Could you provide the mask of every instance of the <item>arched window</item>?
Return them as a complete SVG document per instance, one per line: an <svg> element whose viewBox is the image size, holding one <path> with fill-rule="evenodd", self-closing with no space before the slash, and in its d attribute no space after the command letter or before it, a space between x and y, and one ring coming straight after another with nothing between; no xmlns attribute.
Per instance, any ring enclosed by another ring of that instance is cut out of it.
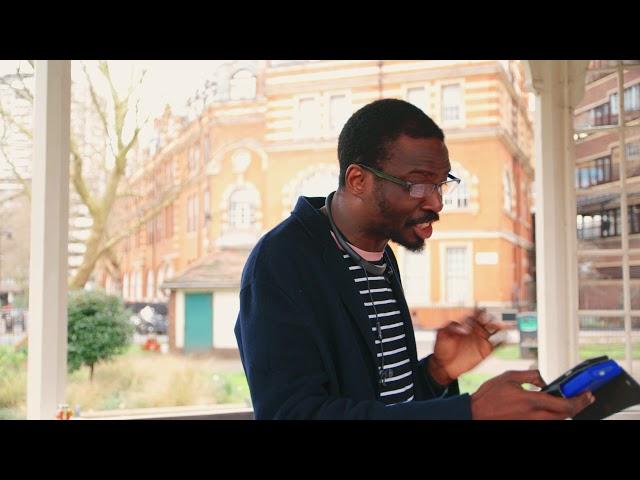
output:
<svg viewBox="0 0 640 480"><path fill-rule="evenodd" d="M256 98L256 78L253 73L248 70L244 69L238 71L231 77L229 95L231 100L248 99Z"/></svg>
<svg viewBox="0 0 640 480"><path fill-rule="evenodd" d="M300 181L295 188L292 197L292 210L300 196L313 197L325 197L331 192L338 188L338 183L339 173L336 168L336 171L317 171L308 176Z"/></svg>
<svg viewBox="0 0 640 480"><path fill-rule="evenodd" d="M229 197L229 204L227 216L229 228L238 230L249 229L255 224L256 220L257 201L255 193L249 188L244 186L240 186L233 191Z"/></svg>
<svg viewBox="0 0 640 480"><path fill-rule="evenodd" d="M469 208L470 204L470 194L468 189L467 184L464 179L461 182L453 192L443 196L443 202L445 207L450 210L464 209Z"/></svg>
<svg viewBox="0 0 640 480"><path fill-rule="evenodd" d="M215 244L220 247L252 246L258 240L262 226L261 200L259 192L253 184L240 181L237 183L229 186L222 195L223 200L221 204L222 216L222 230L220 236L214 240Z"/></svg>
<svg viewBox="0 0 640 480"><path fill-rule="evenodd" d="M471 171L466 168L464 164L456 160L452 160L451 163L453 175L461 179L460 184L451 192L443 195L443 204L446 211L473 211L478 208L478 197L477 188L478 180L476 175Z"/></svg>

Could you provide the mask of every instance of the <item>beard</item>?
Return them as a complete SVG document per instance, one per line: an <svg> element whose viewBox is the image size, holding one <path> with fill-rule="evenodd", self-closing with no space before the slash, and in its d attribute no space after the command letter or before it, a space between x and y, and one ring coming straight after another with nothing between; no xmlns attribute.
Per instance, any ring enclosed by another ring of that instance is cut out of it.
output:
<svg viewBox="0 0 640 480"><path fill-rule="evenodd" d="M425 244L425 240L418 238L415 242L411 242L398 236L394 236L396 237L391 237L391 240L399 244L404 247L408 250L412 252L417 253L421 252L424 248Z"/></svg>
<svg viewBox="0 0 640 480"><path fill-rule="evenodd" d="M420 252L424 249L425 244L425 240L418 238L411 240L403 236L403 230L419 224L431 221L435 222L439 220L439 215L433 211L427 211L422 217L408 221L403 227L393 227L385 223L380 226L375 233L381 235L402 246L408 250L415 253ZM374 195L377 205L380 217L383 219L392 219L397 217L397 213L392 209L391 205L385 197L379 184L374 191Z"/></svg>

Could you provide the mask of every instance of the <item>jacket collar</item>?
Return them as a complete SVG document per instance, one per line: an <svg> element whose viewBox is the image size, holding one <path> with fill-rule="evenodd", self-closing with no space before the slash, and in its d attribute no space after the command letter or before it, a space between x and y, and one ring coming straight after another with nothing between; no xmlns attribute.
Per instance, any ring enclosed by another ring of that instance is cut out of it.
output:
<svg viewBox="0 0 640 480"><path fill-rule="evenodd" d="M328 218L319 210L325 203L325 197L300 197L292 213L309 234L314 242L317 242L322 252L323 261L335 283L337 289L343 302L350 314L350 318L356 325L370 351L374 365L377 365L377 353L370 321L359 291L345 265L342 251L338 247L332 237ZM394 273L391 277L391 282L405 325L408 352L412 361L417 361L417 354L410 313L404 297L397 265L394 254L388 244L385 248L386 257L392 260L388 268L393 268Z"/></svg>
<svg viewBox="0 0 640 480"><path fill-rule="evenodd" d="M322 253L322 259L330 276L334 283L342 301L349 312L349 316L356 326L369 350L375 365L377 360L373 335L370 322L360 294L344 262L343 253L338 247L332 237L328 218L319 210L325 203L325 197L300 197L292 214L302 225L312 238L312 240L318 243Z"/></svg>

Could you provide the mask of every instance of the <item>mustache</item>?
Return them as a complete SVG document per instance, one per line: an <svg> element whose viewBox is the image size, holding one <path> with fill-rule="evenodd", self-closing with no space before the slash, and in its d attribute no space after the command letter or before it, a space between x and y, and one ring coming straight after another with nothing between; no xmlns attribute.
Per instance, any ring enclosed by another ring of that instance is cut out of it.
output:
<svg viewBox="0 0 640 480"><path fill-rule="evenodd" d="M439 220L439 214L433 211L430 211L426 212L425 216L419 219L415 220L411 220L407 225L412 226L428 222L435 222Z"/></svg>

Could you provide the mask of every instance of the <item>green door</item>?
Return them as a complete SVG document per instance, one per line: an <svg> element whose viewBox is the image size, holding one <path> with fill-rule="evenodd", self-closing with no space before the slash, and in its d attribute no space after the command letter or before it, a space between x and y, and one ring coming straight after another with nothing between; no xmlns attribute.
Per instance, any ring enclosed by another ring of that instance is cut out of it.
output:
<svg viewBox="0 0 640 480"><path fill-rule="evenodd" d="M185 336L184 351L196 351L209 350L213 348L212 327L212 293L186 293L185 298Z"/></svg>

